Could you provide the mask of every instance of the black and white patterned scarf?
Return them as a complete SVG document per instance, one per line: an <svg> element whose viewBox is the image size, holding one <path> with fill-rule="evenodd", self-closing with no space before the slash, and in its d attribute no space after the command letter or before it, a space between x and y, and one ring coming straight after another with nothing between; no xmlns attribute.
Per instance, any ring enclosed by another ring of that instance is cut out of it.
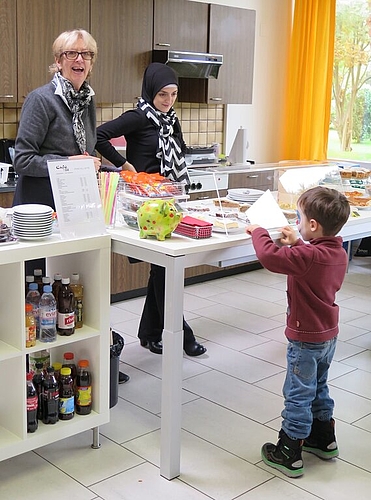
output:
<svg viewBox="0 0 371 500"><path fill-rule="evenodd" d="M160 173L164 176L174 181L190 185L190 181L184 156L180 146L173 137L174 129L174 125L177 119L176 112L172 107L168 113L163 113L157 110L142 98L138 99L137 107L143 111L148 119L155 124L159 131L159 142L156 157L160 159Z"/></svg>
<svg viewBox="0 0 371 500"><path fill-rule="evenodd" d="M82 118L83 113L90 103L94 92L85 80L79 91L76 91L70 81L63 77L60 72L56 72L51 82L55 85L56 89L55 93L61 97L72 113L72 126L76 142L82 154L86 153L86 140L85 127Z"/></svg>

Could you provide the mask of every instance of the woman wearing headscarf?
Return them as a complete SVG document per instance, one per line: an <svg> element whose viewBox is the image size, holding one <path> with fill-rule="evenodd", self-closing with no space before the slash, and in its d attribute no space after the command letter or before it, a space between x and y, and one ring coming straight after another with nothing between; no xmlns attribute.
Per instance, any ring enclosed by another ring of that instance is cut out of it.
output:
<svg viewBox="0 0 371 500"><path fill-rule="evenodd" d="M152 173L159 173L174 181L190 184L185 161L185 154L186 146L183 138L180 124L173 107L178 91L178 79L172 68L160 63L152 63L146 68L143 79L141 96L138 101L136 109L127 111L117 118L98 127L96 149L112 164L125 170ZM138 336L142 346L157 354L162 354L162 333L164 325L164 304L165 268L152 264L147 290L147 294L139 326ZM191 328L183 318L184 341L183 346L187 356L198 356L206 353L206 348L197 342ZM126 140L126 159L110 144L109 140L123 135Z"/></svg>
<svg viewBox="0 0 371 500"><path fill-rule="evenodd" d="M76 29L59 34L52 47L55 62L49 69L54 75L51 82L30 92L27 96L23 104L15 147L15 169L19 177L16 188L13 205L28 203L41 203L55 208L48 170L47 160L93 158L96 171L100 166L100 161L95 155L96 133L96 113L93 90L87 82L97 55L97 45L93 37L86 30Z"/></svg>

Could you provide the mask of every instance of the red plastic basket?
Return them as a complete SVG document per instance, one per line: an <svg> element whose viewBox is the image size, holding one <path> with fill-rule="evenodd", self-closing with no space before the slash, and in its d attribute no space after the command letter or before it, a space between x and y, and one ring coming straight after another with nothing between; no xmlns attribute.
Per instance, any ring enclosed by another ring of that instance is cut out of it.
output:
<svg viewBox="0 0 371 500"><path fill-rule="evenodd" d="M206 238L211 237L212 231L212 223L195 218L186 215L178 225L174 232L185 236L197 239Z"/></svg>

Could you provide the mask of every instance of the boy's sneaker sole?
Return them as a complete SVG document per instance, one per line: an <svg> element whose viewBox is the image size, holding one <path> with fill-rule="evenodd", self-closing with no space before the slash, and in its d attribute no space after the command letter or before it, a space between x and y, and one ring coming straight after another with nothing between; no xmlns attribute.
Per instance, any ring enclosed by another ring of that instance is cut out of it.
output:
<svg viewBox="0 0 371 500"><path fill-rule="evenodd" d="M311 447L310 445L306 445L304 441L304 444L302 450L311 453L324 460L329 460L333 458L335 458L339 456L339 452L338 448L331 450L325 451L319 448L315 447Z"/></svg>
<svg viewBox="0 0 371 500"><path fill-rule="evenodd" d="M277 462L269 459L269 456L272 456L272 452L276 451L276 445L271 443L267 443L262 446L261 452L261 457L264 463L269 466L279 471L285 475L291 478L296 478L302 476L304 473L303 460L298 460L290 465Z"/></svg>

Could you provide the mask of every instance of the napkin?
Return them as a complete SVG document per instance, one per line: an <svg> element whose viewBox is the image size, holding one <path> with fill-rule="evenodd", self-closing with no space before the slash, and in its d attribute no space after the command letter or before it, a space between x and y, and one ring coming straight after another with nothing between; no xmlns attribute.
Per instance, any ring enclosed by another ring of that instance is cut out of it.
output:
<svg viewBox="0 0 371 500"><path fill-rule="evenodd" d="M270 190L267 190L264 194L260 196L258 200L246 211L246 215L251 224L256 224L266 229L276 228L280 228L289 224L287 220L272 194Z"/></svg>

